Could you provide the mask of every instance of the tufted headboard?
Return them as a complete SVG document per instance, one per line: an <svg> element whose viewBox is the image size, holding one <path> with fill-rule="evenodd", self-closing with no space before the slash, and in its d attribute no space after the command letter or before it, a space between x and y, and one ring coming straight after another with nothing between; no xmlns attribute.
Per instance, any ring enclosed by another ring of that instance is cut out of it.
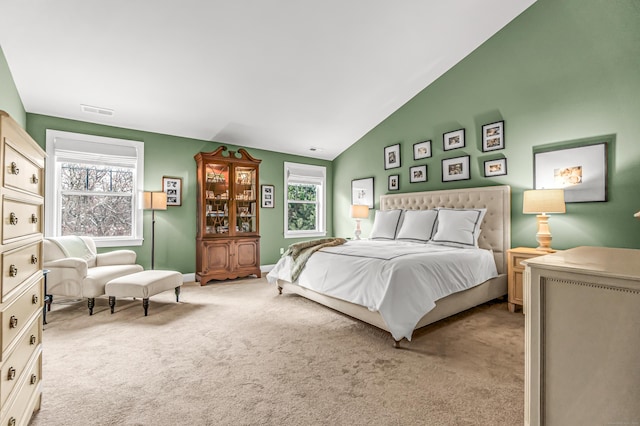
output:
<svg viewBox="0 0 640 426"><path fill-rule="evenodd" d="M482 223L478 243L481 248L492 250L495 258L498 273L507 274L507 251L510 247L510 219L511 215L510 196L510 186L504 185L483 187L407 193L381 195L380 200L380 210L400 209L409 210L421 210L439 207L454 208L486 208L487 211Z"/></svg>

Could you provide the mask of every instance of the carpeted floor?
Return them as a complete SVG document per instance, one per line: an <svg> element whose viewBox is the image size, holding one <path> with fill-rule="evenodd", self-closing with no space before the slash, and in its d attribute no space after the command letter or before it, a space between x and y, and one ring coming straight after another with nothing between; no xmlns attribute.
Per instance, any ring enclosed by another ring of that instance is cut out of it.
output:
<svg viewBox="0 0 640 426"><path fill-rule="evenodd" d="M412 342L402 341L403 349L394 349L391 337L384 332L295 295L280 295L262 278L204 285L184 284L179 305L171 291L152 297L148 317L144 317L141 300L121 300L111 316L106 299L97 299L95 314L89 318L85 302L55 304L47 319L44 334L42 410L31 421L31 426L84 425L517 425L523 423L524 315L508 313L506 303L486 304L427 327L415 333Z"/></svg>

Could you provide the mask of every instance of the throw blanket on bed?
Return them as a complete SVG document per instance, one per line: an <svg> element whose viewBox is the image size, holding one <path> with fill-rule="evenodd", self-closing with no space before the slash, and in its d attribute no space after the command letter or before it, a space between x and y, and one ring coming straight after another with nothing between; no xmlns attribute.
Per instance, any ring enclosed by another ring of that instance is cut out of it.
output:
<svg viewBox="0 0 640 426"><path fill-rule="evenodd" d="M307 241L291 244L283 256L289 255L293 260L291 268L291 276L293 280L296 280L304 268L309 257L315 252L323 248L337 246L346 243L346 239L342 238L325 238L321 239Z"/></svg>

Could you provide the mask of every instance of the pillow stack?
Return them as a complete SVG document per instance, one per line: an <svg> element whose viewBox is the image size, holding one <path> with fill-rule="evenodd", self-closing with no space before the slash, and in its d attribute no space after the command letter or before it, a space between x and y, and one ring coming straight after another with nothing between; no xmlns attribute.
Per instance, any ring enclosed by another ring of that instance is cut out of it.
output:
<svg viewBox="0 0 640 426"><path fill-rule="evenodd" d="M373 228L370 235L371 240L394 240L420 242L463 248L477 248L481 224L486 212L485 208L471 209L459 209L438 208L429 210L398 210L376 211Z"/></svg>

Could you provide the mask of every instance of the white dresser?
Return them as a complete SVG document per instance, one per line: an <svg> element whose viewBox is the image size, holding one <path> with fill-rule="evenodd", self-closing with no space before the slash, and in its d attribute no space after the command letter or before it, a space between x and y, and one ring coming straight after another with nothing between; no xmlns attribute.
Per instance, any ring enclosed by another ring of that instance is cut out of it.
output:
<svg viewBox="0 0 640 426"><path fill-rule="evenodd" d="M44 152L30 136L4 111L0 111L0 153L3 169L0 186L2 217L0 253L1 257L0 343L0 426L28 425L34 411L40 409L41 393L43 286L42 261L42 249L44 206Z"/></svg>
<svg viewBox="0 0 640 426"><path fill-rule="evenodd" d="M572 249L526 260L524 283L525 341L525 425L545 425L550 426L634 424L640 423L640 250L596 247L578 247Z"/></svg>

